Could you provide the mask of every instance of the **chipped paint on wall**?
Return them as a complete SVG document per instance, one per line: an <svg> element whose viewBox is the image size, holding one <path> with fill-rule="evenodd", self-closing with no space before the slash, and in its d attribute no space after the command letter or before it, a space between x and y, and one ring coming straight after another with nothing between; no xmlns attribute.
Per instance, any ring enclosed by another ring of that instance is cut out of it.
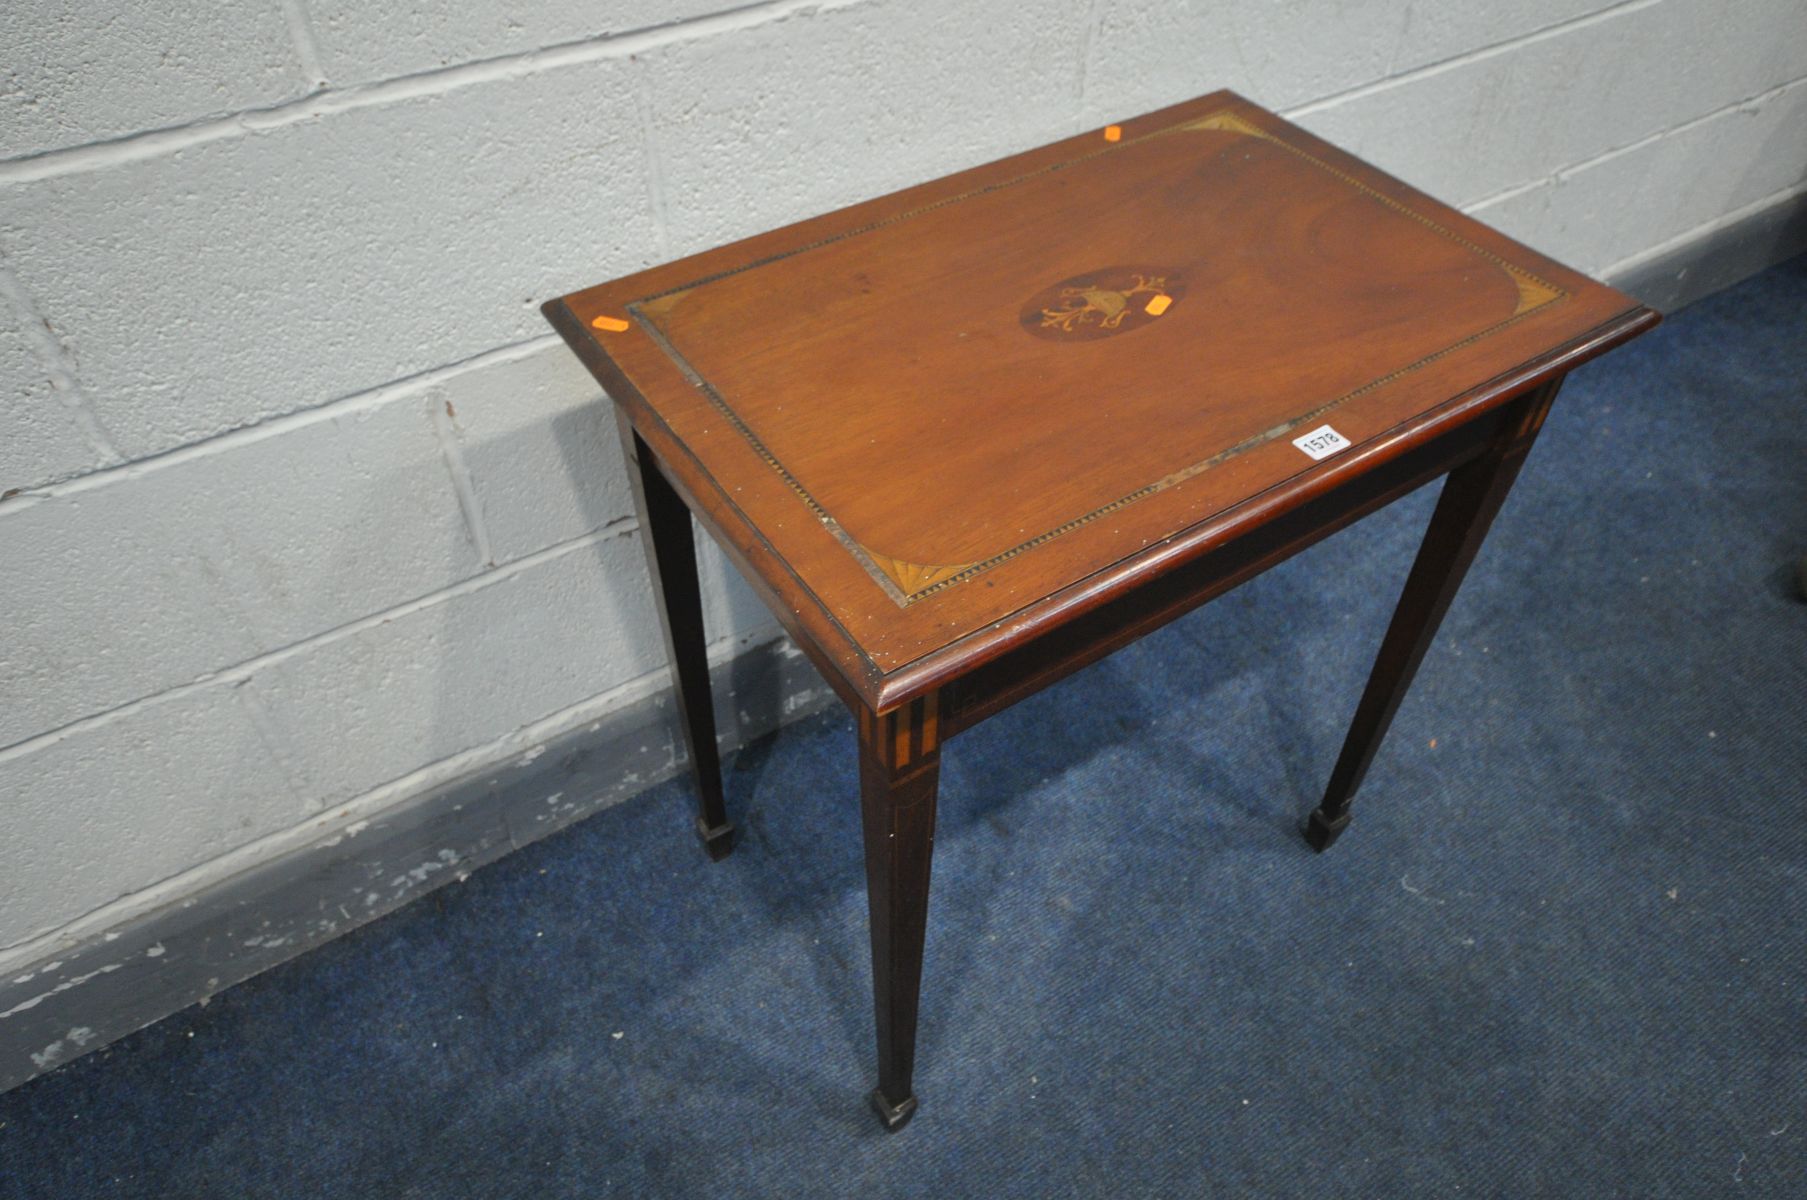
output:
<svg viewBox="0 0 1807 1200"><path fill-rule="evenodd" d="M661 694L551 740L529 766L492 767L335 830L329 822L295 851L76 945L0 981L0 1090L4 1090L178 1010L390 911L503 855L658 783L680 769L674 713ZM808 697L830 697L806 660L781 654L774 643L731 664L743 692L763 699L726 724L724 746L743 744L808 708ZM722 663L716 687L729 691L728 663Z"/></svg>

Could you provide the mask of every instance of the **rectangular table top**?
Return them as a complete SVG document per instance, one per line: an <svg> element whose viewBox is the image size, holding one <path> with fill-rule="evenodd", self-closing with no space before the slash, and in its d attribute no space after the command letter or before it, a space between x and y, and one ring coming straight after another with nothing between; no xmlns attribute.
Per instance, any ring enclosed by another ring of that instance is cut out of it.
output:
<svg viewBox="0 0 1807 1200"><path fill-rule="evenodd" d="M852 689L879 709L901 702L1249 529L1639 332L1658 318L1646 308L1437 202L1232 93L1221 92L562 297L544 308L799 635L836 666Z"/></svg>

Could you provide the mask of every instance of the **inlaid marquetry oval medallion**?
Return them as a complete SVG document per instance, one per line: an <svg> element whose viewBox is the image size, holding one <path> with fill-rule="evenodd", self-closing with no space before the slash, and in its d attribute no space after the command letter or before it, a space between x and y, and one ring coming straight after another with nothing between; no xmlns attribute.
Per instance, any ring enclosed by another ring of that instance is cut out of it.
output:
<svg viewBox="0 0 1807 1200"><path fill-rule="evenodd" d="M1025 330L1035 336L1058 341L1087 341L1128 332L1158 320L1185 296L1185 282L1176 270L1156 266L1126 265L1107 267L1051 285L1032 296L1021 312L1020 320Z"/></svg>

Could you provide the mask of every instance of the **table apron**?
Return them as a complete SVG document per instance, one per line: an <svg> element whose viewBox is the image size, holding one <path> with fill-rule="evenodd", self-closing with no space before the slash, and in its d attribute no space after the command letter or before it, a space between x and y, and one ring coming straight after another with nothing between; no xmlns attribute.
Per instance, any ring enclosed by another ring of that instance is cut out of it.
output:
<svg viewBox="0 0 1807 1200"><path fill-rule="evenodd" d="M1481 454L1520 406L1507 405L1404 453L1391 462L1304 503L1253 530L953 680L942 688L942 739L947 739L1204 604L1365 516L1420 487Z"/></svg>

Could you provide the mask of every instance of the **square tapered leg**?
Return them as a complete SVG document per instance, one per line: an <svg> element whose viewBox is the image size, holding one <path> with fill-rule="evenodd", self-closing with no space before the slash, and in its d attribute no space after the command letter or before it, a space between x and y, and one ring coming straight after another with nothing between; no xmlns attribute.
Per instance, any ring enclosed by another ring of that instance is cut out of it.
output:
<svg viewBox="0 0 1807 1200"><path fill-rule="evenodd" d="M879 1084L870 1098L887 1130L901 1129L917 1111L913 1069L936 808L939 762L937 696L932 694L883 715L860 711L860 782L869 903Z"/></svg>
<svg viewBox="0 0 1807 1200"><path fill-rule="evenodd" d="M1310 814L1303 831L1309 845L1321 853L1349 827L1353 797L1374 757L1466 573L1511 488L1560 387L1560 377L1523 396L1508 410L1499 434L1479 456L1453 470L1447 478L1320 806Z"/></svg>
<svg viewBox="0 0 1807 1200"><path fill-rule="evenodd" d="M655 456L624 415L618 415L621 440L641 522L641 534L673 679L679 716L700 804L694 827L710 858L719 862L733 846L734 829L726 815L703 625L700 587L690 512L662 472Z"/></svg>

